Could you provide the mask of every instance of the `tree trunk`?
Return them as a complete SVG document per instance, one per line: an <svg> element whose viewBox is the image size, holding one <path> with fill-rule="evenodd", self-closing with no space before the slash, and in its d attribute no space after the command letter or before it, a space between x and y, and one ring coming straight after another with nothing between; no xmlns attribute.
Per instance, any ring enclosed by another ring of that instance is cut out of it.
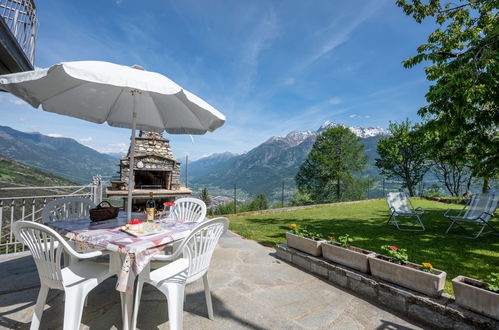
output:
<svg viewBox="0 0 499 330"><path fill-rule="evenodd" d="M337 181L337 197L338 201L341 201L340 192L340 179L338 176Z"/></svg>
<svg viewBox="0 0 499 330"><path fill-rule="evenodd" d="M484 178L483 179L482 193L486 193L490 191L490 189L489 178L486 177Z"/></svg>
<svg viewBox="0 0 499 330"><path fill-rule="evenodd" d="M411 184L407 184L407 188L409 192L409 196L412 197L414 196L414 186Z"/></svg>

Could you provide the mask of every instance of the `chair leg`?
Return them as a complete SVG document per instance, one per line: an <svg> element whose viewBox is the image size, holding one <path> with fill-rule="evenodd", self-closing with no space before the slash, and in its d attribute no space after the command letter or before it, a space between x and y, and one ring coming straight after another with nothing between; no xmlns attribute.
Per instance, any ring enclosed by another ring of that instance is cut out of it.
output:
<svg viewBox="0 0 499 330"><path fill-rule="evenodd" d="M136 290L134 302L133 312L132 325L131 329L136 329L138 314L141 296L144 282L142 282L139 278L139 281L137 281L137 285Z"/></svg>
<svg viewBox="0 0 499 330"><path fill-rule="evenodd" d="M49 289L49 287L43 284L41 284L41 285L37 300L30 328L30 330L35 330L39 329L39 327L41 320L48 293Z"/></svg>
<svg viewBox="0 0 499 330"><path fill-rule="evenodd" d="M450 220L452 221L450 225L445 232L445 233L449 233L450 230L453 226L455 224L455 220Z"/></svg>
<svg viewBox="0 0 499 330"><path fill-rule="evenodd" d="M185 283L164 283L158 288L166 295L168 307L169 327L170 330L181 330L183 327L183 310Z"/></svg>
<svg viewBox="0 0 499 330"><path fill-rule="evenodd" d="M203 279L204 287L206 303L208 312L208 316L210 320L214 320L213 309L211 295L211 293L209 285L207 273L204 274Z"/></svg>
<svg viewBox="0 0 499 330"><path fill-rule="evenodd" d="M81 288L75 287L77 288L65 288L65 295L64 318L64 323L63 330L70 330L79 329L81 321L84 303L86 292Z"/></svg>

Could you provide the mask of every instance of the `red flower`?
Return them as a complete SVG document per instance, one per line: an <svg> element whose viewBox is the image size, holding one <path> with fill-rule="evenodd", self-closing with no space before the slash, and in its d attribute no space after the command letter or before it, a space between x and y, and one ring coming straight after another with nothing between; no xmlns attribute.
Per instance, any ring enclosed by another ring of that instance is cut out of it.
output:
<svg viewBox="0 0 499 330"><path fill-rule="evenodd" d="M173 206L176 204L173 202L165 202L164 205L167 206Z"/></svg>
<svg viewBox="0 0 499 330"><path fill-rule="evenodd" d="M398 250L397 246L390 246L390 249L395 251Z"/></svg>

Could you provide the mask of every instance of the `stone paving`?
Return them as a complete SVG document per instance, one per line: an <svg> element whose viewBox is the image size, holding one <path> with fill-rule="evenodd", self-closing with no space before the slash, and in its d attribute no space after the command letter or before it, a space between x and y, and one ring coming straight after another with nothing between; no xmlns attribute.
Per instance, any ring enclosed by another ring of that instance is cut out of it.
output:
<svg viewBox="0 0 499 330"><path fill-rule="evenodd" d="M344 290L338 288L275 257L274 250L228 232L221 240L215 252L209 274L213 300L215 321L208 320L204 299L202 280L187 286L187 298L184 308L184 329L411 329L420 329L420 327L364 300ZM38 290L38 277L31 256L20 256L0 260L0 329L28 329ZM121 316L119 294L114 288L115 278L110 278L89 294L88 306L84 310L81 329L121 329ZM168 329L167 305L163 295L153 287L145 285L142 297L138 325L138 329ZM51 290L41 324L42 329L62 329L63 315L63 291Z"/></svg>

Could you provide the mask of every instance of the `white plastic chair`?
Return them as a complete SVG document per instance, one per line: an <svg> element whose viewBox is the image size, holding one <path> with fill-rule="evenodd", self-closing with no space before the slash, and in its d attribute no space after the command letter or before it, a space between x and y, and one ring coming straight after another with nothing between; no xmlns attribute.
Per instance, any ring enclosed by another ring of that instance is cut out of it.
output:
<svg viewBox="0 0 499 330"><path fill-rule="evenodd" d="M404 192L389 192L387 195L387 202L389 206L391 213L390 217L387 223L395 225L398 230L405 231L424 231L425 227L421 219L422 215L424 214L424 210L420 207L414 208L410 200ZM412 228L402 228L397 221L397 217L412 217L416 219L416 223L417 225L416 229Z"/></svg>
<svg viewBox="0 0 499 330"><path fill-rule="evenodd" d="M175 220L183 222L201 222L205 219L207 211L206 204L202 200L195 198L180 198L175 201L175 204L172 208L167 218L167 219L171 220Z"/></svg>
<svg viewBox="0 0 499 330"><path fill-rule="evenodd" d="M225 218L216 218L202 223L197 226L174 252L171 256L160 256L165 261L172 261L172 262L158 269L151 271L149 265L139 274L138 279L134 307L132 329L136 328L139 307L143 284L148 283L156 287L166 296L168 305L169 325L169 329L182 329L183 319L183 307L184 301L185 285L193 282L203 277L205 296L209 318L213 320L213 310L211 296L207 274L213 252L220 237L227 229L229 224L229 220ZM182 252L182 257L178 257Z"/></svg>
<svg viewBox="0 0 499 330"><path fill-rule="evenodd" d="M78 197L67 197L53 200L46 204L43 210L42 215L42 222L45 223L61 220L69 218L75 218L89 215L89 209L97 207L90 199Z"/></svg>
<svg viewBox="0 0 499 330"><path fill-rule="evenodd" d="M460 222L475 223L482 225L478 232L475 236L470 236L466 238L477 239L482 233L486 226L493 230L485 233L495 232L497 234L499 231L490 224L489 220L493 217L499 201L499 192L482 193L474 194L469 202L458 214L453 215L449 214L455 210L450 209L445 212L444 216L452 222L446 231L447 234L455 224L464 229L466 229L458 223Z"/></svg>
<svg viewBox="0 0 499 330"><path fill-rule="evenodd" d="M111 257L109 264L101 264L84 259L94 258L103 254L99 250L87 253L79 253L72 249L62 237L52 229L42 224L25 221L18 221L13 224L13 230L17 239L29 247L37 268L41 284L30 329L39 329L40 323L49 289L57 289L65 291L64 324L64 330L70 330L79 329L85 299L90 291L106 279L118 273L119 265L117 258ZM67 267L63 267L61 258L63 251L72 257L72 263Z"/></svg>

